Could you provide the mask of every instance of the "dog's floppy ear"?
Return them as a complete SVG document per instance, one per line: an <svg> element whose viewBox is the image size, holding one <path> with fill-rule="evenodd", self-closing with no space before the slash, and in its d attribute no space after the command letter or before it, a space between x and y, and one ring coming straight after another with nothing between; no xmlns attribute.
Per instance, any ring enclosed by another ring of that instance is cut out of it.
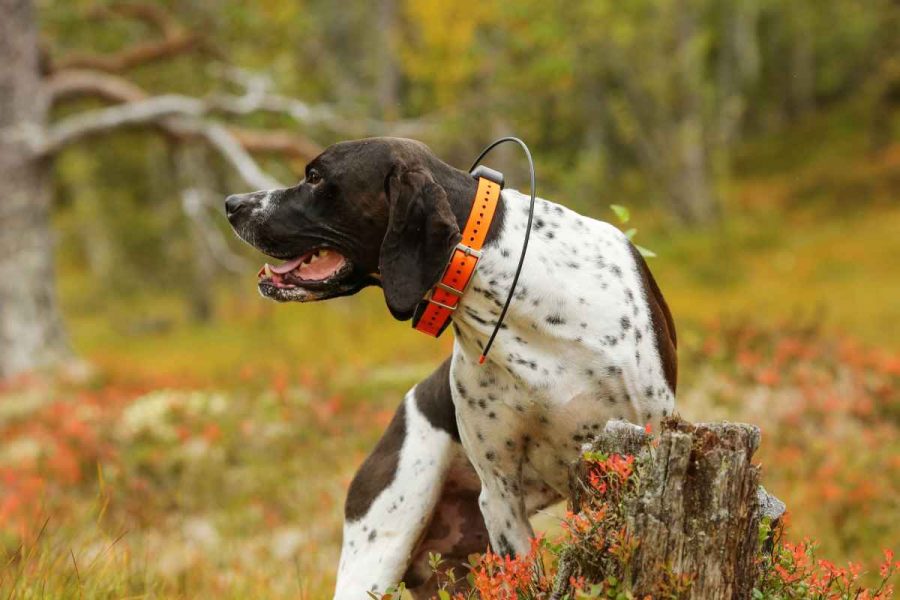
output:
<svg viewBox="0 0 900 600"><path fill-rule="evenodd" d="M386 303L393 316L399 320L407 320L411 318L417 305L441 277L450 257L452 250L462 237L444 189L437 184L429 171L419 166L396 165L386 180L386 193L389 209L387 232L381 246L379 266Z"/></svg>

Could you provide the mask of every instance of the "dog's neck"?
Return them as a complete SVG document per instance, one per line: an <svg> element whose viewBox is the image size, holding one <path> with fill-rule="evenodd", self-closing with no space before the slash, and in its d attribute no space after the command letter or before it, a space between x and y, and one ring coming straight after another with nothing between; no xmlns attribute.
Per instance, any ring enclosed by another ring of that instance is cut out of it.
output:
<svg viewBox="0 0 900 600"><path fill-rule="evenodd" d="M453 317L454 329L459 350L476 361L495 326L508 295L521 253L528 219L529 197L514 190L505 190L502 194L503 218L486 243L475 274ZM553 224L565 214L574 215L569 210L538 198L528 251L514 296L488 360L505 361L508 357L509 339L518 340L531 337L547 326L536 318L537 308L542 312L549 307L563 307L573 300L569 298L571 284L546 258L557 256L559 260L571 252L560 228Z"/></svg>
<svg viewBox="0 0 900 600"><path fill-rule="evenodd" d="M460 231L464 230L469 217L476 194L478 183L470 174L455 168L439 160L435 159L430 168L436 182L443 187L456 220ZM502 198L498 205L490 228L486 237L486 244L490 244L496 240L502 228L505 210Z"/></svg>

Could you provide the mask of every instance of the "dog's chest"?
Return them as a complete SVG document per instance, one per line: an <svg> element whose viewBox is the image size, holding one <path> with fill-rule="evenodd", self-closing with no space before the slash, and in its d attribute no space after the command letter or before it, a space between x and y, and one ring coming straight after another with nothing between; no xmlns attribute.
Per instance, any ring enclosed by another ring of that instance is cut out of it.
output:
<svg viewBox="0 0 900 600"><path fill-rule="evenodd" d="M670 410L675 399L664 377L646 297L628 242L619 230L546 202L540 202L534 223L531 245L511 307L486 363L479 366L477 358L495 323L511 281L527 216L519 194L510 194L503 230L494 249L487 252L454 320L456 339L450 382L461 430L469 433L468 445L489 456L523 458L550 481L610 419L619 418L638 423L655 422Z"/></svg>

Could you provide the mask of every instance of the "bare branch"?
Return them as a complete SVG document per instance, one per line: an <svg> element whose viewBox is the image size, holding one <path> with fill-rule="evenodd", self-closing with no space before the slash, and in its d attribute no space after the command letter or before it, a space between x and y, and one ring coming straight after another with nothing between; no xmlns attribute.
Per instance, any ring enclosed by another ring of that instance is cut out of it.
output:
<svg viewBox="0 0 900 600"><path fill-rule="evenodd" d="M246 154L250 152L274 153L305 160L309 160L321 152L321 147L310 139L299 134L282 130L261 130L243 127L215 125L207 121L200 122L195 118L207 115L217 107L202 100L183 96L172 95L149 98L143 90L118 76L94 71L76 70L57 73L47 80L45 90L53 102L84 95L92 95L123 104L70 117L56 124L42 140L37 140L37 153L51 154L70 144L87 137L101 134L125 126L153 126L180 140L199 137L213 145L243 172L242 177L253 185L265 182L272 188L273 180L264 174ZM233 147L232 140L241 146L240 153ZM217 128L225 128L224 134Z"/></svg>
<svg viewBox="0 0 900 600"><path fill-rule="evenodd" d="M106 19L115 14L143 21L159 31L163 38L157 40L141 42L112 54L104 55L81 52L73 53L54 62L49 66L52 71L58 71L72 69L90 69L112 73L119 73L134 67L191 51L200 45L201 37L187 31L159 6L147 3L117 3L107 7L98 8L93 11L93 16Z"/></svg>
<svg viewBox="0 0 900 600"><path fill-rule="evenodd" d="M80 69L73 69L56 72L44 81L44 91L51 105L69 99L81 97L98 97L113 102L132 102L145 99L149 96L138 86L119 76L99 71Z"/></svg>
<svg viewBox="0 0 900 600"><path fill-rule="evenodd" d="M148 99L145 91L120 76L91 70L72 70L58 72L47 79L44 84L44 90L51 104L83 96L92 96L118 103L129 103ZM257 152L277 153L303 159L311 159L320 153L322 148L312 140L299 134L282 130L259 130L231 125L230 130L248 151ZM218 102L210 102L209 110L222 110L221 102L231 103L229 112L243 114L254 111L253 106L249 106L244 98L233 97L226 99L220 97ZM296 101L295 110L306 111L298 107L305 106L302 102Z"/></svg>
<svg viewBox="0 0 900 600"><path fill-rule="evenodd" d="M236 67L218 67L216 70L219 77L236 85L244 90L242 95L217 94L210 97L210 102L218 112L235 115L245 115L261 112L285 115L300 123L314 125L323 125L344 135L359 137L367 135L391 135L401 137L418 137L435 129L437 120L426 117L393 121L383 121L368 118L350 119L339 114L332 105L324 104L313 105L291 97L272 92L272 82L268 76L252 72Z"/></svg>
<svg viewBox="0 0 900 600"><path fill-rule="evenodd" d="M85 53L74 53L55 62L52 67L53 71L80 68L93 69L111 73L119 73L137 66L174 56L192 50L198 46L200 41L198 37L190 34L182 34L175 37L152 42L144 42L111 55L100 55Z"/></svg>
<svg viewBox="0 0 900 600"><path fill-rule="evenodd" d="M156 126L177 137L199 137L205 140L233 166L248 185L258 189L267 189L282 186L261 169L237 139L224 125L202 119L208 112L207 104L198 99L176 95L165 95L91 111L69 117L52 126L39 138L30 138L36 155L52 155L67 146L86 138L130 126Z"/></svg>
<svg viewBox="0 0 900 600"><path fill-rule="evenodd" d="M149 3L131 2L117 2L107 6L100 6L92 10L92 16L100 18L109 19L115 15L127 17L141 21L157 29L162 36L168 38L173 37L183 32L183 27L163 8L159 5Z"/></svg>
<svg viewBox="0 0 900 600"><path fill-rule="evenodd" d="M253 187L259 189L269 189L286 187L263 171L235 137L224 126L214 123L198 123L199 127L198 133L208 141L238 172L244 181Z"/></svg>
<svg viewBox="0 0 900 600"><path fill-rule="evenodd" d="M72 143L91 136L128 126L154 124L166 117L175 116L202 117L206 114L206 105L200 100L180 95L164 95L78 114L65 118L48 128L47 135L37 150L39 154L51 154Z"/></svg>
<svg viewBox="0 0 900 600"><path fill-rule="evenodd" d="M323 148L310 139L292 132L281 130L261 130L235 126L230 126L229 131L242 145L247 151L262 153L274 153L300 159L309 160L321 153Z"/></svg>
<svg viewBox="0 0 900 600"><path fill-rule="evenodd" d="M199 232L212 257L224 268L235 273L243 273L247 271L249 263L245 258L236 254L230 250L220 231L210 219L207 209L209 205L208 199L210 195L209 190L189 186L181 191L181 206L184 213L191 221Z"/></svg>

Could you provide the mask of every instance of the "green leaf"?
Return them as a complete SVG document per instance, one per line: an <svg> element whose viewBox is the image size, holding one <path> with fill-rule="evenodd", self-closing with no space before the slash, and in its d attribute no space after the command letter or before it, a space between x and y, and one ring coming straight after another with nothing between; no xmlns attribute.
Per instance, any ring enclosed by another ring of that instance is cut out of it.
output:
<svg viewBox="0 0 900 600"><path fill-rule="evenodd" d="M629 209L622 205L612 204L610 207L616 215L622 224L629 222L630 218L630 213Z"/></svg>
<svg viewBox="0 0 900 600"><path fill-rule="evenodd" d="M634 236L637 232L637 228L631 228L624 232L627 238L627 239L632 240Z"/></svg>
<svg viewBox="0 0 900 600"><path fill-rule="evenodd" d="M657 256L657 254L651 250L646 248L639 245L634 245L642 256L652 258Z"/></svg>
<svg viewBox="0 0 900 600"><path fill-rule="evenodd" d="M445 590L438 590L438 596L439 600L451 600L451 597L449 593Z"/></svg>

